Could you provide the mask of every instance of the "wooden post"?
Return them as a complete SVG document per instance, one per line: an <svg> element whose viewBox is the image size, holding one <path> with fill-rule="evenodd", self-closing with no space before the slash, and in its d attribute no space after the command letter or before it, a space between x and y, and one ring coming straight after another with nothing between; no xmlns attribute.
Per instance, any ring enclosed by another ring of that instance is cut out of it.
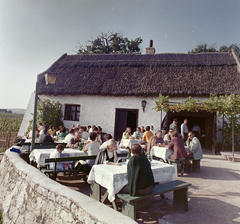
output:
<svg viewBox="0 0 240 224"><path fill-rule="evenodd" d="M216 153L216 123L217 117L215 113L214 115L213 125L213 129L212 144L213 142L212 147L212 154L215 155Z"/></svg>
<svg viewBox="0 0 240 224"><path fill-rule="evenodd" d="M232 162L234 162L234 115L233 114L231 115L232 119Z"/></svg>

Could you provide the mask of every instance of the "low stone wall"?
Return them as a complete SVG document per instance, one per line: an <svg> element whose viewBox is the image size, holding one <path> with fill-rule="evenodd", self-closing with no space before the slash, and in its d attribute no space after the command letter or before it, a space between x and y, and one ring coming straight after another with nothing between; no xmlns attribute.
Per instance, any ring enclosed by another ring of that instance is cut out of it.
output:
<svg viewBox="0 0 240 224"><path fill-rule="evenodd" d="M18 153L6 151L0 165L0 205L3 212L3 223L16 223L20 224L37 223L86 223L107 223L111 224L124 223L137 223L130 218L87 196L60 184L50 179L33 167L22 160Z"/></svg>

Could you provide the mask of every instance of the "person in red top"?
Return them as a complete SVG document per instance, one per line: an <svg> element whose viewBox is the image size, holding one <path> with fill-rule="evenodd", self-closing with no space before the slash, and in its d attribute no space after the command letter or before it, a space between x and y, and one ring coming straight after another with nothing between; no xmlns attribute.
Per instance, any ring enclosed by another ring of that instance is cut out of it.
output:
<svg viewBox="0 0 240 224"><path fill-rule="evenodd" d="M180 137L178 137L178 132L173 132L170 144L168 145L168 149L172 149L173 150L173 154L171 155L171 159L185 159L187 156L187 152L184 146L184 142L182 138Z"/></svg>

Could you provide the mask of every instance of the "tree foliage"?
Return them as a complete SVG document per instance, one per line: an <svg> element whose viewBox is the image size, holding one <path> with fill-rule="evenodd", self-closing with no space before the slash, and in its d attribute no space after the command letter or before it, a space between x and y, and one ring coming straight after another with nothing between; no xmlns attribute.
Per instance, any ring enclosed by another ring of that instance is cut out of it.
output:
<svg viewBox="0 0 240 224"><path fill-rule="evenodd" d="M54 127L58 127L63 124L61 120L62 116L61 103L60 105L59 101L55 102L56 101L51 101L48 99L42 99L44 100L40 100L39 104L37 106L37 119L36 117L37 123L41 122L43 125L47 125L48 126L53 125ZM32 124L33 120L31 120L27 131L29 132L32 127Z"/></svg>
<svg viewBox="0 0 240 224"><path fill-rule="evenodd" d="M106 33L101 33L96 39L88 40L86 46L80 45L82 44L79 45L78 54L93 54L91 53L99 54L120 53L137 53L137 54L141 53L140 45L143 41L141 37L138 37L134 39L130 40L126 37L125 36L124 38L122 33L117 33L110 32Z"/></svg>
<svg viewBox="0 0 240 224"><path fill-rule="evenodd" d="M203 44L198 44L197 47L187 52L190 53L194 53L211 52L227 52L233 48L235 49L235 50L239 57L240 55L240 47L239 45L235 43L236 44L231 44L230 46L222 45L218 50L215 45L209 45L205 43Z"/></svg>
<svg viewBox="0 0 240 224"><path fill-rule="evenodd" d="M7 113L12 114L12 111L10 110L4 109L0 109L0 113Z"/></svg>

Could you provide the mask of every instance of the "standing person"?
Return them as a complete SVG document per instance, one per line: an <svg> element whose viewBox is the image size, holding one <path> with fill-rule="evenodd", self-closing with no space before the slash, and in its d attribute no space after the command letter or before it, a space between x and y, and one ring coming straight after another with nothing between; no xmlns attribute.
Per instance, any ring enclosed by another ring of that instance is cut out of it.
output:
<svg viewBox="0 0 240 224"><path fill-rule="evenodd" d="M143 135L143 140L147 142L148 142L153 135L153 134L150 130L150 126L148 126L147 125L146 130Z"/></svg>
<svg viewBox="0 0 240 224"><path fill-rule="evenodd" d="M184 141L187 141L188 136L188 132L189 132L187 124L188 124L188 120L186 119L184 119L184 121L181 125L181 134Z"/></svg>
<svg viewBox="0 0 240 224"><path fill-rule="evenodd" d="M53 143L54 141L52 137L50 135L48 131L48 127L46 126L44 130L44 133L42 134L40 134L39 141L39 143Z"/></svg>
<svg viewBox="0 0 240 224"><path fill-rule="evenodd" d="M154 126L151 125L150 127L150 131L155 135L156 135L156 132L154 130Z"/></svg>
<svg viewBox="0 0 240 224"><path fill-rule="evenodd" d="M174 117L173 122L174 123L170 124L169 129L173 129L171 130L178 132L179 134L179 130L177 125L178 121L178 120L179 119L175 118Z"/></svg>
<svg viewBox="0 0 240 224"><path fill-rule="evenodd" d="M136 144L131 147L131 157L127 165L128 184L124 186L120 192L123 193L128 193L133 196L138 195L146 195L151 193L154 187L154 179L151 167L151 165L147 159L147 158L142 155L142 150L140 145Z"/></svg>
<svg viewBox="0 0 240 224"><path fill-rule="evenodd" d="M203 157L201 145L199 139L196 137L195 136L194 132L190 131L192 132L189 132L187 142L186 142L188 149L189 152L192 153L193 157L193 172L200 172L200 161Z"/></svg>

